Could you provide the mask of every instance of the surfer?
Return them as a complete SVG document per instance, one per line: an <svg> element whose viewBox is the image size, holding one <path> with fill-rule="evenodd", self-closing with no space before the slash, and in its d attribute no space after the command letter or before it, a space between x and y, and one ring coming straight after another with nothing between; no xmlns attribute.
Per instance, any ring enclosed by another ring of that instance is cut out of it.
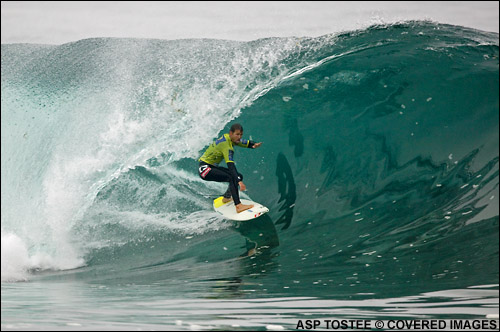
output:
<svg viewBox="0 0 500 332"><path fill-rule="evenodd" d="M229 187L224 195L223 202L227 203L233 200L236 208L237 213L250 209L254 205L246 205L241 203L239 196L238 185L243 192L247 189L243 181L243 176L236 170L234 159L234 145L247 148L257 148L261 146L262 142L256 143L250 140L242 139L243 129L241 125L236 123L231 126L229 133L225 134L220 138L213 142L199 159L199 174L202 179L208 181L225 182L229 182ZM227 168L217 166L223 159L226 161Z"/></svg>

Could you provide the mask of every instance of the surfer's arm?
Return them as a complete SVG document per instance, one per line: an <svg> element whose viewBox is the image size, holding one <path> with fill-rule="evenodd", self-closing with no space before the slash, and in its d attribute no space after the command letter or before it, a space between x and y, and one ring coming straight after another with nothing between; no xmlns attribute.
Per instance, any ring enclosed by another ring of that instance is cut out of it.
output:
<svg viewBox="0 0 500 332"><path fill-rule="evenodd" d="M231 175L233 178L237 179L238 182L241 182L241 180L239 176L234 162L228 162L227 165Z"/></svg>
<svg viewBox="0 0 500 332"><path fill-rule="evenodd" d="M241 190L245 191L246 187L239 176L235 165L234 158L234 150L230 149L227 147L221 150L225 161L227 165L231 175L234 179L237 179L237 181L240 186Z"/></svg>
<svg viewBox="0 0 500 332"><path fill-rule="evenodd" d="M257 143L253 142L252 141L252 146L249 146L249 147L254 149L260 147L262 144L262 142Z"/></svg>
<svg viewBox="0 0 500 332"><path fill-rule="evenodd" d="M225 161L230 171L231 176L239 181L240 181L234 160L234 151L231 149L227 148L222 150L222 153Z"/></svg>
<svg viewBox="0 0 500 332"><path fill-rule="evenodd" d="M242 180L239 176L234 162L230 162L228 163L227 164L228 168L230 171L231 176L236 179L242 191L246 191L246 186L242 181Z"/></svg>
<svg viewBox="0 0 500 332"><path fill-rule="evenodd" d="M263 143L255 143L254 141L250 140L246 140L242 139L237 145L241 147L252 148L258 148Z"/></svg>

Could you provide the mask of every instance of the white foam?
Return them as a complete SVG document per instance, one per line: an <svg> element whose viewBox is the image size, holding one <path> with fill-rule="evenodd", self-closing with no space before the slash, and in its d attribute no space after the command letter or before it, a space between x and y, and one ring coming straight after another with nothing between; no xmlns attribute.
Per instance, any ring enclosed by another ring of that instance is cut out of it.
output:
<svg viewBox="0 0 500 332"><path fill-rule="evenodd" d="M54 257L40 250L32 254L30 254L26 243L18 235L11 233L4 233L2 230L1 239L1 282L27 281L29 278L29 271L36 269L46 270L49 269L58 270L74 268L82 265L84 261L70 257Z"/></svg>
<svg viewBox="0 0 500 332"><path fill-rule="evenodd" d="M28 280L27 279L27 271L30 266L30 261L26 247L24 243L20 238L13 234L8 234L4 235L2 231L1 240L1 282Z"/></svg>

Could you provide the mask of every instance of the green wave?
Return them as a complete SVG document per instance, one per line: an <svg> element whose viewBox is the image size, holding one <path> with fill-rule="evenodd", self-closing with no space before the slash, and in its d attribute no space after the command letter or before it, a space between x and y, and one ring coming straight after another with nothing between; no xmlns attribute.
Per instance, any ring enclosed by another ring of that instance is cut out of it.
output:
<svg viewBox="0 0 500 332"><path fill-rule="evenodd" d="M2 214L2 229L23 236L20 225L49 224L51 231L39 240L27 240L33 252L46 250L58 256L56 234L63 233L87 266L68 273L86 279L115 282L171 282L180 278L194 281L257 278L268 281L270 292L286 292L281 285L293 285L294 294L321 295L324 290L311 285L335 284L340 293L355 285L368 291L376 285L387 292L400 291L411 285L421 290L498 283L498 257L498 34L427 22L407 22L316 38L272 38L245 43L213 40L153 40L91 39L55 47L2 45L2 134L2 168L17 169L2 175L11 190L17 190L20 175L37 169L29 190L5 199L2 185L2 203L12 203L13 208ZM257 150L236 150L237 169L244 175L249 197L271 208L268 214L251 223L226 222L211 211L211 198L226 191L223 185L204 182L197 175L197 159L211 140L226 132L234 121L243 124L245 136L264 144ZM3 150L26 134L40 139ZM53 203L64 196L57 192L70 193L66 210ZM32 203L18 204L19 195L32 192ZM42 207L42 221L28 213L33 206ZM25 158L42 147L33 163ZM62 278L68 274L57 273L50 278ZM238 259L255 252L251 259ZM24 123L22 131L13 124Z"/></svg>

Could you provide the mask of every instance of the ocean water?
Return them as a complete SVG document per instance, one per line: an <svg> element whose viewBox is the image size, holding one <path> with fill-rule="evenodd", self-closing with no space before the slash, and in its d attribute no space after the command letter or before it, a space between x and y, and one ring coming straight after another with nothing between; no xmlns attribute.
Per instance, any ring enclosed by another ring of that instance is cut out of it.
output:
<svg viewBox="0 0 500 332"><path fill-rule="evenodd" d="M1 137L2 329L84 329L255 330L294 329L300 319L356 318L361 319L478 319L498 317L499 205L499 69L498 34L426 21L410 21L309 38L266 38L248 42L210 39L171 40L102 38L86 39L61 45L2 44ZM225 191L225 185L202 181L197 174L197 160L206 146L236 122L243 124L245 137L264 143L256 150L237 149L235 157L248 189L243 195L268 206L271 212L249 223L226 221L212 210L212 199Z"/></svg>

